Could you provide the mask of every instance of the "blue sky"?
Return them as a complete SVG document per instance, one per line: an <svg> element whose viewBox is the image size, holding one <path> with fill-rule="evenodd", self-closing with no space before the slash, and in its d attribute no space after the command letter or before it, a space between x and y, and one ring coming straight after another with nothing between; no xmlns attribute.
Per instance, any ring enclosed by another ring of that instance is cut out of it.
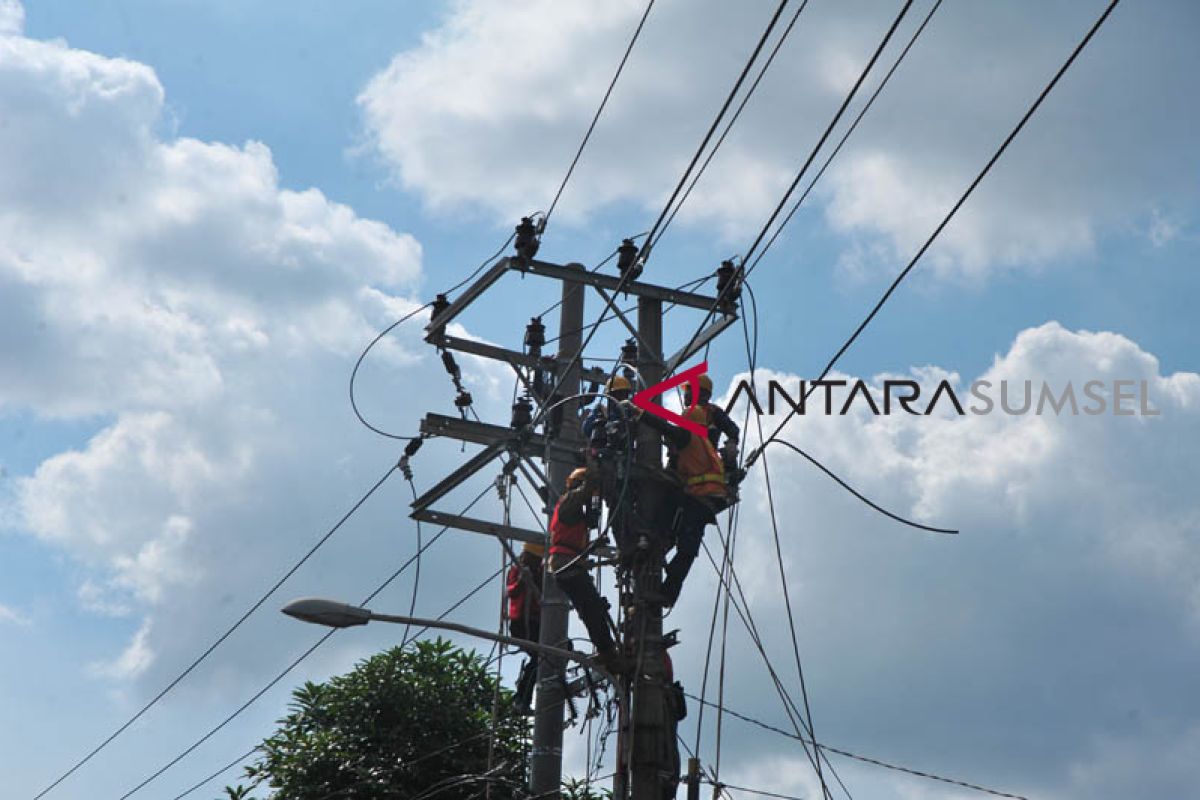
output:
<svg viewBox="0 0 1200 800"><path fill-rule="evenodd" d="M350 505L394 459L396 448L357 427L345 402L345 377L373 331L471 270L504 240L519 215L546 205L641 10L639 3L413 4L50 2L0 4L8 28L0 68L7 189L0 192L3 387L0 391L0 552L3 562L0 677L7 713L0 744L17 761L9 784L29 797L156 692ZM1199 777L1185 754L1200 732L1188 677L1197 671L1200 580L1191 474L1196 442L1196 208L1194 8L1183 2L1120 7L977 195L838 368L863 378L930 367L962 377L1139 377L1152 382L1165 414L1160 421L802 419L788 433L890 509L965 529L953 545L915 538L866 512L805 466L774 455L771 468L788 528L787 551L819 726L834 744L1043 797L1133 797L1154 774L1154 797L1178 796ZM811 376L850 331L1101 10L1095 3L943 7L842 155L756 274L762 366L783 375ZM740 9L661 2L542 244L546 259L594 263L653 219L771 11L766 2ZM651 261L646 278L671 285L694 278L745 247L895 12L890 4L813 2L746 115ZM73 799L124 792L248 696L314 636L265 609L162 705L49 796ZM297 594L363 595L413 549L405 487L395 480L268 607ZM451 388L413 326L366 366L360 391L369 415L407 432L426 408L450 409ZM289 680L145 792L170 796L260 739L282 708ZM511 277L461 321L470 333L513 344L530 314L555 300L555 286ZM460 547L430 553L421 606L434 614L497 565L494 545L459 533ZM784 791L811 792L811 780L784 744L747 738L734 774ZM745 579L776 587L761 481L751 479L745 513ZM392 640L389 630L342 635L293 677L324 677ZM858 797L950 798L964 795L847 764ZM481 414L505 415L512 378L483 363L465 364ZM712 578L696 576L677 614L684 631L702 629ZM730 703L779 721L751 662ZM737 329L712 350L713 373L723 383L745 367ZM422 453L416 484L426 487L463 455L436 442ZM489 624L495 593L462 609L462 621ZM751 597L761 615L780 614L777 591ZM399 608L411 589L407 576L378 601ZM684 665L703 660L699 634L685 638ZM905 41L930 5L917 3L897 36ZM597 337L595 354L614 355L619 330ZM676 341L693 330L668 318Z"/></svg>

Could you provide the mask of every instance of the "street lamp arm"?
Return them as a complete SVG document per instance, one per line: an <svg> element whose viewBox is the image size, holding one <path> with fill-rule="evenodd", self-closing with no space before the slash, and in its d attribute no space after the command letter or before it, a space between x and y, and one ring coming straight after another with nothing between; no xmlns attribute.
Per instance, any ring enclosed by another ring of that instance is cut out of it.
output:
<svg viewBox="0 0 1200 800"><path fill-rule="evenodd" d="M532 650L570 660L600 672L611 681L613 678L591 658L575 652L531 641L508 636L444 620L426 619L401 615L381 614L370 611L370 620L448 630L505 644L527 650Z"/></svg>

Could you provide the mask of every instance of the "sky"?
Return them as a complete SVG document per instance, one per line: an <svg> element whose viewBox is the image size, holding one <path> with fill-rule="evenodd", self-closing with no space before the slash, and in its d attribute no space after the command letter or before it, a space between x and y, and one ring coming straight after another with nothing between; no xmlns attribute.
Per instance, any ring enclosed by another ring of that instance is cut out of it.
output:
<svg viewBox="0 0 1200 800"><path fill-rule="evenodd" d="M31 798L173 680L394 465L401 446L360 427L347 402L347 377L375 333L463 278L501 246L519 217L548 205L644 8L640 2L394 3L0 0L0 600L0 744L9 794ZM948 381L965 394L972 381L1144 381L1158 416L874 415L860 404L844 415L797 417L782 434L890 512L962 531L953 537L917 532L871 511L791 451L773 444L742 488L735 567L769 654L791 693L799 690L780 582L772 506L817 738L845 750L1030 797L1058 800L1189 796L1199 781L1200 510L1193 479L1200 426L1200 373L1193 305L1198 276L1197 8L1182 1L1121 5L918 266L836 368L843 379ZM750 280L758 306L742 314L758 337L756 381L813 378L928 236L1102 10L1100 2L941 3L895 75ZM594 265L656 218L777 4L658 1L542 241L542 258ZM413 487L393 474L307 563L161 702L46 797L74 800L120 796L167 763L273 679L321 634L275 612L292 596L364 599L415 551L408 501L470 455L453 443L431 440L414 459ZM676 286L745 251L899 10L898 2L812 0L702 180L652 254L644 280ZM337 634L208 740L133 796L173 797L259 742L283 713L291 686L336 674L399 638L399 629L373 626ZM427 410L453 414L453 388L414 319L375 347L359 375L358 403L374 425L411 434ZM820 790L795 742L725 718L720 773L728 783L811 797ZM450 531L423 558L415 608L435 616L501 566L494 540ZM528 318L558 299L553 282L509 276L458 320L458 333L516 347ZM703 554L667 624L682 631L674 662L688 690L699 693L716 580ZM757 653L734 614L727 635L726 705L775 725L788 724ZM830 755L855 798L956 800L981 794ZM497 365L462 356L463 373L481 418L507 422L514 378ZM713 345L708 366L724 396L748 368L740 323ZM444 507L500 518L488 474L444 499ZM496 582L453 613L458 622L494 628L501 602ZM889 66L934 5L917 0L880 60ZM372 600L379 611L406 611L415 587L408 571ZM700 320L680 310L665 318L667 349L686 341ZM622 330L604 327L589 355L616 357ZM567 766L582 771L583 737L566 731ZM706 713L700 751L715 762L714 714ZM232 770L192 796L216 798ZM683 738L696 741L694 706Z"/></svg>

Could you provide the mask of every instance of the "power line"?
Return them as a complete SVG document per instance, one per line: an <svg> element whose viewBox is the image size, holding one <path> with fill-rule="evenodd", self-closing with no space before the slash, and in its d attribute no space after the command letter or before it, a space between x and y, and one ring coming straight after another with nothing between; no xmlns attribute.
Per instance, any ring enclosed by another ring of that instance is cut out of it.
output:
<svg viewBox="0 0 1200 800"><path fill-rule="evenodd" d="M760 232L751 248L742 259L743 265L749 261L754 251L791 195L824 144L893 35L900 22L911 6L911 0L907 1L856 82L809 154L793 182ZM875 92L818 173L805 191L801 201L813 187L864 115L905 56L925 26L924 22L897 59ZM720 292L688 341L687 348L700 336L712 315L739 282L734 279ZM750 269L746 271L747 277L761 258L761 254L751 262ZM778 228L766 247L771 245L779 232Z"/></svg>
<svg viewBox="0 0 1200 800"><path fill-rule="evenodd" d="M872 94L851 123L827 158L758 254L745 272L748 276L759 263L798 210L863 119L925 29L935 13L942 4L942 0L937 0Z"/></svg>
<svg viewBox="0 0 1200 800"><path fill-rule="evenodd" d="M862 321L829 361L823 370L818 381L824 378L877 314L901 283L905 279L993 167L1107 19L1121 0L1112 0L1107 6L1050 81L1043 89L988 161L917 252L895 279ZM793 409L768 438L764 439L746 462L751 465L771 442L775 441L782 430L797 412ZM805 396L813 390L811 386Z"/></svg>
<svg viewBox="0 0 1200 800"><path fill-rule="evenodd" d="M892 763L839 748L823 743L817 743L807 739L806 744L814 744L822 750L830 752L858 761L928 779L955 785L1000 797L1011 798L1015 800L1027 800L1027 798L956 779L943 776ZM738 712L728 707L720 707L724 713L763 729L791 739L802 739L795 734L778 727ZM686 696L706 706L718 708L717 704L684 691Z"/></svg>
<svg viewBox="0 0 1200 800"><path fill-rule="evenodd" d="M856 498L876 511L894 520L911 527L930 532L942 534L958 534L960 530L935 527L916 522L896 514L880 506L856 490L827 467L798 446L786 440L778 440L778 443L787 447L803 457L823 472Z"/></svg>
<svg viewBox="0 0 1200 800"><path fill-rule="evenodd" d="M745 253L744 260L749 260L783 208L810 165L829 136L886 47L894 33L912 5L912 0L906 0L890 27L827 127L801 167L792 183L750 247Z"/></svg>
<svg viewBox="0 0 1200 800"><path fill-rule="evenodd" d="M255 612L333 536L352 515L383 485L398 467L392 466L381 477L327 532L218 638L169 683L140 709L83 757L35 796L33 800L39 800L90 760L138 720L181 682L247 620Z"/></svg>
<svg viewBox="0 0 1200 800"><path fill-rule="evenodd" d="M408 768L416 764L447 752L470 742L490 735L490 732L484 732L457 741L447 746L423 755L413 760L404 763L402 768ZM248 752L234 761L212 774L199 783L174 798L174 800L179 800L196 791L225 772L243 761L262 747L256 746ZM501 573L497 572L491 574L481 583L440 614L437 619L443 619L473 597ZM414 640L430 628L425 627L412 639Z"/></svg>
<svg viewBox="0 0 1200 800"><path fill-rule="evenodd" d="M672 222L679 211L686 202L748 103L755 93L760 83L795 26L801 14L807 8L808 0L803 0L777 42L718 139L708 154L686 190L664 223L659 235L660 239Z"/></svg>
<svg viewBox="0 0 1200 800"><path fill-rule="evenodd" d="M229 770L237 766L249 758L261 748L257 745L247 752L232 761L211 774L183 792L175 796L172 800L181 800L195 792Z"/></svg>
<svg viewBox="0 0 1200 800"><path fill-rule="evenodd" d="M355 383L358 372L365 359L374 346L393 330L416 315L431 307L433 303L429 302L406 314L380 331L364 349L357 358L349 379L348 387L349 399L353 412L360 423L373 432L386 438L403 441L408 441L419 437L400 435L386 431L370 423L361 412L357 405L355 393ZM505 241L497 251L483 261L470 274L442 294L452 294L477 276L494 261L501 256L515 237L515 230Z"/></svg>
<svg viewBox="0 0 1200 800"><path fill-rule="evenodd" d="M119 798L125 800L165 772L195 750L231 722L273 687L339 630L335 628L326 633L257 692L215 726L172 759ZM359 604L365 606L400 576L418 558L419 552L405 562ZM429 549L450 527L446 526L426 544L424 549ZM462 513L466 512L490 490L490 486L484 489L467 507Z"/></svg>
<svg viewBox="0 0 1200 800"><path fill-rule="evenodd" d="M742 85L779 19L789 0L781 0L774 14L755 47L741 72L688 165L658 218L653 225L639 254L639 258L646 257L656 242L655 236L704 151Z"/></svg>
<svg viewBox="0 0 1200 800"><path fill-rule="evenodd" d="M632 36L609 85L582 140L549 208L544 217L544 223L547 224L556 207L563 192L574 171L621 74L632 51L641 33L655 0L649 0L645 10Z"/></svg>

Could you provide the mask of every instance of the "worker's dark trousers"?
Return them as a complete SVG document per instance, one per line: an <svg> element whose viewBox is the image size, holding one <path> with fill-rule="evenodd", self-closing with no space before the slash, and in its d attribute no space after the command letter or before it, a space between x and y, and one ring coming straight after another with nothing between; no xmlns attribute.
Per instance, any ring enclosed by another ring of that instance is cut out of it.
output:
<svg viewBox="0 0 1200 800"><path fill-rule="evenodd" d="M663 593L667 605L675 605L686 577L700 550L705 527L714 520L717 502L685 495L682 499L675 520L675 554L665 567L665 575L663 583Z"/></svg>
<svg viewBox="0 0 1200 800"><path fill-rule="evenodd" d="M586 569L579 567L571 567L557 574L555 579L575 609L588 632L589 637L598 652L611 651L616 647L607 623L607 606Z"/></svg>
<svg viewBox="0 0 1200 800"><path fill-rule="evenodd" d="M538 665L538 651L531 649L527 649L529 656L522 666L516 685L515 701L518 709L527 709L532 705L533 692L537 677ZM539 639L540 621L538 616L531 619L518 619L510 621L510 634L515 638L535 642Z"/></svg>

